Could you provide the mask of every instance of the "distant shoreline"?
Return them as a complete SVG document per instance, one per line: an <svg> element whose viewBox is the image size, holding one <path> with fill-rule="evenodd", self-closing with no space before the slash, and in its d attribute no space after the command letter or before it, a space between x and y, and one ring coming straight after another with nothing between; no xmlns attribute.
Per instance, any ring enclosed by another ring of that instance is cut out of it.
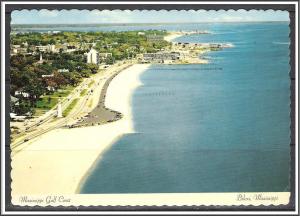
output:
<svg viewBox="0 0 300 216"><path fill-rule="evenodd" d="M155 26L159 25L163 25L186 24L203 24L222 23L267 23L287 23L290 21L254 21L252 22L248 21L230 22L231 21L226 22L222 21L224 22L181 22L161 23L94 23L96 24L90 23L84 23L80 24L76 23L70 24L56 23L58 24L53 23L49 24L11 24L12 27L34 26L38 27L49 26L61 26L59 27L65 26L69 27L78 26L128 26L137 25L135 26L142 25L151 25Z"/></svg>

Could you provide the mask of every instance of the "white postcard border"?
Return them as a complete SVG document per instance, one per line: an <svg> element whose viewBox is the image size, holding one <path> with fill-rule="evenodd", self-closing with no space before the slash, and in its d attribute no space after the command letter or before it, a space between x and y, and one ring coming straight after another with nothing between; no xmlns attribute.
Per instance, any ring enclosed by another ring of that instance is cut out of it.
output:
<svg viewBox="0 0 300 216"><path fill-rule="evenodd" d="M256 2L252 1L242 2L237 1L223 2L188 2L190 1L182 2L143 2L136 1L136 2L125 1L119 2L120 1L112 2L67 2L35 2L31 1L25 2L21 2L17 1L13 2L2 1L1 4L1 28L2 32L1 37L1 42L2 48L1 52L2 56L1 73L1 126L1 161L2 165L1 174L2 175L1 182L1 204L3 208L1 208L1 213L9 215L12 214L28 214L28 212L22 211L5 211L5 204L6 203L5 196L5 157L5 128L5 107L5 9L6 5L21 4L38 4L42 5L47 4L58 4L56 5L65 4L100 4L98 5L112 4L116 5L121 4L158 4L156 5L165 4L204 4L253 4L294 4L296 9L295 14L295 57L296 61L295 74L296 81L295 82L295 98L296 96L295 105L295 133L296 137L295 150L295 206L296 207L295 211L287 211L283 212L273 211L255 211L247 212L247 214L264 214L269 215L274 213L284 215L294 213L298 213L298 2L289 1L275 2ZM147 212L147 214L196 214L204 214L209 215L213 214L234 215L244 213L240 211L214 212L210 211L193 212L175 211L165 211L161 212L157 211L158 212ZM128 214L130 215L142 213L138 211L132 212L124 212L118 211L110 212L106 211L98 212L89 211L88 214ZM73 214L73 211L67 211L61 212L57 211L50 214ZM30 212L31 215L40 214L49 214L50 212L37 211L35 212ZM84 214L88 212L80 211L76 214Z"/></svg>

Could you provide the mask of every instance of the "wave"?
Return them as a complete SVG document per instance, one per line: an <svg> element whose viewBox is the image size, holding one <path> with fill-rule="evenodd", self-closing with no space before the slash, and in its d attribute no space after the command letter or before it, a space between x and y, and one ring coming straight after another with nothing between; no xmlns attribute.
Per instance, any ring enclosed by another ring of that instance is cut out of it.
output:
<svg viewBox="0 0 300 216"><path fill-rule="evenodd" d="M286 45L290 45L290 42L272 42L273 44Z"/></svg>

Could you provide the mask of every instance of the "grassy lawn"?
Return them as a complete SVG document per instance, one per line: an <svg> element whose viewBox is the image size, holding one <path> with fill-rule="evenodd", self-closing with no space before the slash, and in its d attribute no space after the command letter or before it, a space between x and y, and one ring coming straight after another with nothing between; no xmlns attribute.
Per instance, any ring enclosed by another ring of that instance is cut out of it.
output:
<svg viewBox="0 0 300 216"><path fill-rule="evenodd" d="M67 86L65 87L61 89L60 89L49 96L56 97L65 97L70 94L70 92L76 87L71 86Z"/></svg>
<svg viewBox="0 0 300 216"><path fill-rule="evenodd" d="M81 91L80 96L82 96L86 95L87 91L87 89L85 89Z"/></svg>
<svg viewBox="0 0 300 216"><path fill-rule="evenodd" d="M58 102L58 98L57 98L50 96L43 96L45 97L41 97L36 103L36 107L37 109L41 109L48 110L54 107Z"/></svg>
<svg viewBox="0 0 300 216"><path fill-rule="evenodd" d="M95 82L93 79L88 85L89 89Z"/></svg>
<svg viewBox="0 0 300 216"><path fill-rule="evenodd" d="M89 102L88 107L91 108L93 103L93 98L91 98Z"/></svg>
<svg viewBox="0 0 300 216"><path fill-rule="evenodd" d="M66 117L74 107L77 103L79 99L80 98L75 98L63 112L63 116Z"/></svg>
<svg viewBox="0 0 300 216"><path fill-rule="evenodd" d="M46 113L47 110L45 109L35 108L34 116L40 116Z"/></svg>
<svg viewBox="0 0 300 216"><path fill-rule="evenodd" d="M63 88L58 90L59 91L54 92L51 94L45 95L40 98L36 103L35 112L35 116L39 116L43 114L47 111L51 109L58 103L60 97L62 99L67 96L68 96L75 87L71 86L67 86Z"/></svg>

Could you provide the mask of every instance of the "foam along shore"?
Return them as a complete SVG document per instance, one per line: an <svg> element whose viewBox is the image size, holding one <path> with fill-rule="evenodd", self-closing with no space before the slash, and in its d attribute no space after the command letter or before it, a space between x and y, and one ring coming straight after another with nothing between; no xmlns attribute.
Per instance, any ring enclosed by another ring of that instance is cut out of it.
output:
<svg viewBox="0 0 300 216"><path fill-rule="evenodd" d="M57 129L43 135L31 141L29 145L21 151L13 156L11 166L12 164L11 178L12 176L12 196L16 195L51 194L75 194L86 176L87 176L94 163L100 159L105 150L109 148L118 138L124 134L134 132L131 109L131 98L134 90L140 85L139 76L150 66L145 64L136 64L126 69L113 79L108 87L105 105L111 109L121 112L124 117L118 121L98 126L69 129Z"/></svg>

